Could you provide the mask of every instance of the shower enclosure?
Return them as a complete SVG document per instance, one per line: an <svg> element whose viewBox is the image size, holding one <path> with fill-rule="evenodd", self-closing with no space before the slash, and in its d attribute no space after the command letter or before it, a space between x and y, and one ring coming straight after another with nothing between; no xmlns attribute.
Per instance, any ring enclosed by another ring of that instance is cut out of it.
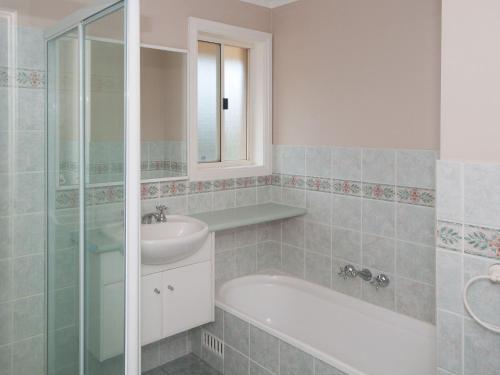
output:
<svg viewBox="0 0 500 375"><path fill-rule="evenodd" d="M138 47L138 21L131 26L130 18L139 19L136 1L121 1L89 10L64 22L47 36L47 292L47 374L102 375L138 374L138 354L139 350L137 321L138 247L139 156L138 137L134 137L139 127L135 114L139 98L136 90L131 90L137 83L131 72L138 67L135 57Z"/></svg>

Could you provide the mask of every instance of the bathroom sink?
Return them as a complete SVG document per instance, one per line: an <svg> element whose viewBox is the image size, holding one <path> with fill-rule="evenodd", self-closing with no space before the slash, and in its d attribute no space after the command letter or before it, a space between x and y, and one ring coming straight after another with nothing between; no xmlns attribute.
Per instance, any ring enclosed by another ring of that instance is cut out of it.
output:
<svg viewBox="0 0 500 375"><path fill-rule="evenodd" d="M141 255L143 264L152 265L166 264L179 261L190 256L199 250L205 242L208 236L208 227L204 222L190 217L175 215L168 215L165 223L141 224Z"/></svg>

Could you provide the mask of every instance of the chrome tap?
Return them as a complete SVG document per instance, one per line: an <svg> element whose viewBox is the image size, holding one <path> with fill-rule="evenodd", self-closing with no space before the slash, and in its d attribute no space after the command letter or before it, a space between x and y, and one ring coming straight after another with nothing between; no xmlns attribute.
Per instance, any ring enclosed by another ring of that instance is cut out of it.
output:
<svg viewBox="0 0 500 375"><path fill-rule="evenodd" d="M168 207L165 205L158 205L156 206L157 212L157 222L158 222L162 223L167 222L167 217Z"/></svg>
<svg viewBox="0 0 500 375"><path fill-rule="evenodd" d="M376 276L370 283L375 286L376 289L383 288L387 287L389 285L390 281L386 274L380 274Z"/></svg>
<svg viewBox="0 0 500 375"><path fill-rule="evenodd" d="M165 205L157 205L156 208L157 212L153 213L149 213L142 216L142 221L141 219L142 224L164 223L168 221L167 216L168 207Z"/></svg>
<svg viewBox="0 0 500 375"><path fill-rule="evenodd" d="M356 270L355 266L349 265L344 266L346 267L340 267L340 270L338 274L346 280L348 278L354 278L358 276L364 280L369 282L372 278L372 274L370 270L365 268L361 270Z"/></svg>

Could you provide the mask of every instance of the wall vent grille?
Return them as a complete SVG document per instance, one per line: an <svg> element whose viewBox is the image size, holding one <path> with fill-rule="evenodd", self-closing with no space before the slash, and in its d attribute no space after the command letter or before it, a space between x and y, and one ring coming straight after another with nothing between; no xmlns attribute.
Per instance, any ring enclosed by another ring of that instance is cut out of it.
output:
<svg viewBox="0 0 500 375"><path fill-rule="evenodd" d="M221 357L223 357L224 353L224 348L223 341L218 338L210 333L206 331L202 330L202 346L203 346L211 351L217 355Z"/></svg>

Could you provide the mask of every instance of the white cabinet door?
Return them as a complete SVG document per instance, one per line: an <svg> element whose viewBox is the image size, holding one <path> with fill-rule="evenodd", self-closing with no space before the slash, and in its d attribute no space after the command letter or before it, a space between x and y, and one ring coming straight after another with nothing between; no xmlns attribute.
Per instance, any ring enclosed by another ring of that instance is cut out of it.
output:
<svg viewBox="0 0 500 375"><path fill-rule="evenodd" d="M179 332L192 328L211 321L213 313L212 278L212 262L205 262L167 271L163 273L163 290L164 294L163 303L163 314L164 318L163 325L163 336L167 337Z"/></svg>
<svg viewBox="0 0 500 375"><path fill-rule="evenodd" d="M156 273L142 277L141 282L141 341L143 345L159 340L163 337L163 329L162 324L163 320L162 316L163 302L162 304L163 295L165 292L162 287L162 273Z"/></svg>

